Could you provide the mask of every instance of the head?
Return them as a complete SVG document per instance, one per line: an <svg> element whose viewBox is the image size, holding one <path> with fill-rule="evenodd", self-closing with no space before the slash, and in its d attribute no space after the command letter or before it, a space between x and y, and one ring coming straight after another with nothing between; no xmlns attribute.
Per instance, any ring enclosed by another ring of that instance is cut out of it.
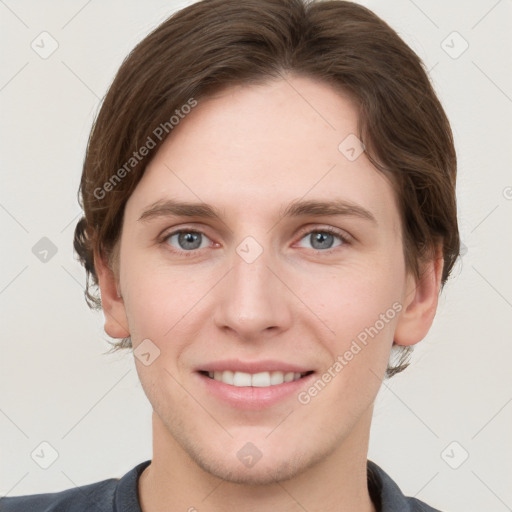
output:
<svg viewBox="0 0 512 512"><path fill-rule="evenodd" d="M86 297L91 306L104 309L106 331L122 348L150 346L158 356L149 366L136 359L140 379L160 424L191 458L216 475L241 481L261 481L271 466L273 477L294 475L350 440L358 425L367 421L382 378L405 369L409 349L424 338L434 318L439 293L448 278L459 250L455 195L456 158L450 126L419 58L386 23L362 6L342 1L304 3L300 0L211 0L192 5L168 18L133 50L123 63L104 100L90 136L79 192L85 216L77 223L74 246L88 275ZM283 402L258 410L231 407L206 396L207 413L190 397L208 389L210 365L225 359L245 361L284 361L308 372L289 419L271 436L266 436L290 408ZM263 453L259 472L242 467L235 454L249 441ZM393 349L402 355L388 364Z"/></svg>

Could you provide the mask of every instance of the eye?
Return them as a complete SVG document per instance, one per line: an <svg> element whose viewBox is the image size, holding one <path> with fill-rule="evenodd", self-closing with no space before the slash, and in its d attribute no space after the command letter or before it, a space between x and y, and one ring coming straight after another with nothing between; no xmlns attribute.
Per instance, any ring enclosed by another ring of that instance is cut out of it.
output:
<svg viewBox="0 0 512 512"><path fill-rule="evenodd" d="M305 245L305 247L320 251L327 250L340 246L348 242L347 238L332 228L323 228L321 229L311 230L302 237L299 243L303 248L304 246L300 243L303 241L309 242L310 246Z"/></svg>
<svg viewBox="0 0 512 512"><path fill-rule="evenodd" d="M168 244L178 251L192 251L209 246L208 241L210 241L203 233L191 230L179 230L181 231L176 231L165 236L163 242Z"/></svg>

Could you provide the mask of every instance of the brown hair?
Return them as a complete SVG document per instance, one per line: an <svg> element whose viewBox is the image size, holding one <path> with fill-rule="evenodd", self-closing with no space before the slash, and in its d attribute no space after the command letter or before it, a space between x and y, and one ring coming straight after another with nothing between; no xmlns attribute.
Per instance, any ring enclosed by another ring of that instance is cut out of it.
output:
<svg viewBox="0 0 512 512"><path fill-rule="evenodd" d="M450 125L419 58L387 24L365 7L346 1L260 0L203 0L175 13L137 45L122 64L103 102L89 138L79 192L79 201L85 213L75 228L74 246L87 275L85 296L90 307L101 309L93 257L95 250L114 266L126 202L140 180L148 163L172 129L172 117L186 111L184 106L231 85L262 83L281 77L288 72L326 82L353 99L359 110L359 137L371 162L391 179L401 216L406 266L419 277L421 259L431 256L436 247L441 246L444 261L443 286L460 251L455 198L456 157ZM398 363L386 373L390 376L406 368L409 348L404 346ZM114 345L121 348L132 346L129 337ZM143 158L137 153L144 145L147 155Z"/></svg>

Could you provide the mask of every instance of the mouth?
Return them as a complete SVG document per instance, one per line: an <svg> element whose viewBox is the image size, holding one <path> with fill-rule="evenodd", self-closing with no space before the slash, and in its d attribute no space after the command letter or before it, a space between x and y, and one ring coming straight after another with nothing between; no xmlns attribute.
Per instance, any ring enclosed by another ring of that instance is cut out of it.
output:
<svg viewBox="0 0 512 512"><path fill-rule="evenodd" d="M262 359L258 361L249 361L236 358L219 361L211 361L197 366L194 373L198 379L197 383L203 390L207 398L224 405L234 410L257 411L270 410L273 406L287 402L294 403L300 391L312 383L317 373L309 365L296 364L290 361L274 359Z"/></svg>
<svg viewBox="0 0 512 512"><path fill-rule="evenodd" d="M313 371L300 372L278 371L264 371L256 373L251 373L240 371L222 370L224 371L212 371L200 370L199 373L212 380L236 387L248 387L267 388L277 386L291 382L298 381L312 374Z"/></svg>
<svg viewBox="0 0 512 512"><path fill-rule="evenodd" d="M196 369L195 373L207 396L228 406L232 409L261 411L288 400L294 401L299 392L314 380L316 372L305 367L275 360L255 361L251 362L238 360L225 360L202 365Z"/></svg>

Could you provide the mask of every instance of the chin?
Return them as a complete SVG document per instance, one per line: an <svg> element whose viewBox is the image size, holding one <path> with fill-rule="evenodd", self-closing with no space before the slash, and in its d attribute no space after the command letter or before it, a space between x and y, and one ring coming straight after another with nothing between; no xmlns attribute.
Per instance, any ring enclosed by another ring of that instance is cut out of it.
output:
<svg viewBox="0 0 512 512"><path fill-rule="evenodd" d="M230 461L212 461L196 460L196 463L205 471L218 478L230 483L252 486L267 486L291 479L306 469L300 464L280 461L264 464L261 460L253 468L246 468L238 461L234 464Z"/></svg>
<svg viewBox="0 0 512 512"><path fill-rule="evenodd" d="M202 470L218 478L231 483L253 486L267 486L292 479L309 469L324 458L326 454L322 452L309 456L305 454L291 453L287 456L281 453L278 458L275 453L270 453L267 457L263 456L251 467L246 467L235 454L224 455L218 454L213 457L211 452L207 452L207 456L203 456L206 452L189 451L189 455Z"/></svg>

